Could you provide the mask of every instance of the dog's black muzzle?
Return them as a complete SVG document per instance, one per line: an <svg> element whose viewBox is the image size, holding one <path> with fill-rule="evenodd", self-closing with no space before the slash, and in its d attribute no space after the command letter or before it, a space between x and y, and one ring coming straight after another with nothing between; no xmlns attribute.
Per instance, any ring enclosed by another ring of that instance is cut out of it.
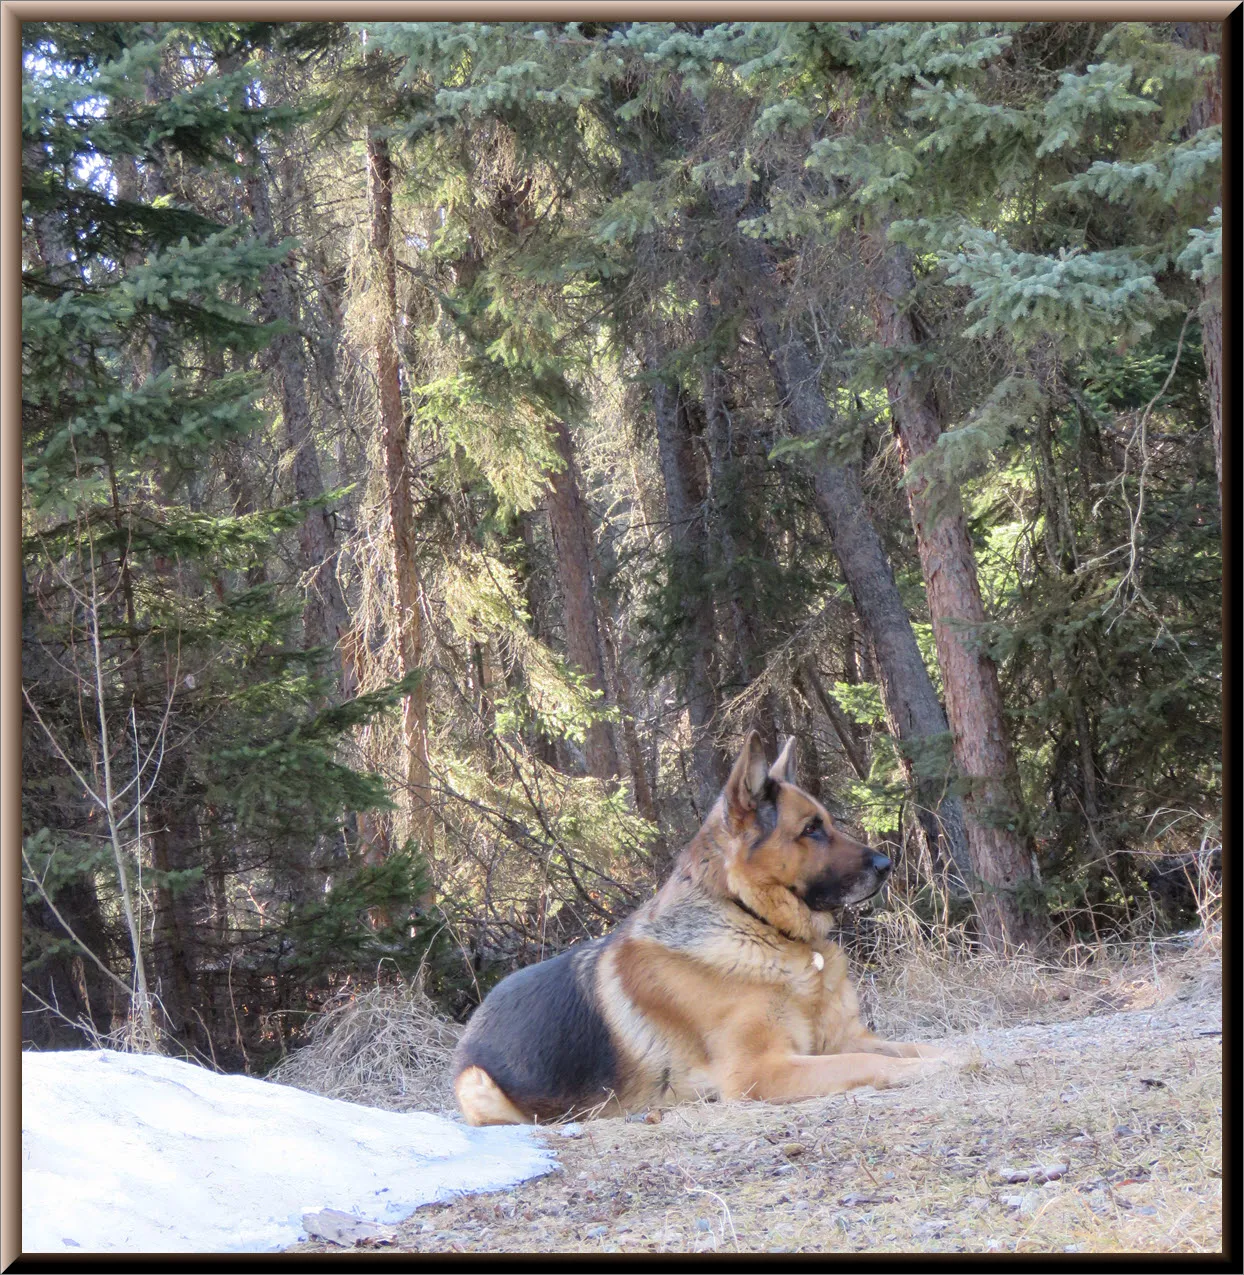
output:
<svg viewBox="0 0 1244 1275"><path fill-rule="evenodd" d="M887 856L874 852L865 852L859 871L844 875L830 870L812 881L802 896L807 906L814 911L827 911L862 902L878 892L892 868L892 862Z"/></svg>

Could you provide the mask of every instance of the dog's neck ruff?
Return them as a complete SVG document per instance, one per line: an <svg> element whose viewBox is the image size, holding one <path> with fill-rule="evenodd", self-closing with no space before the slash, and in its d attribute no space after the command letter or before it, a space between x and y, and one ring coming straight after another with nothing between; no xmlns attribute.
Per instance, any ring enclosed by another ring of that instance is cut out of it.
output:
<svg viewBox="0 0 1244 1275"><path fill-rule="evenodd" d="M731 896L731 902L746 914L766 927L775 931L789 942L805 947L810 946L808 940L798 938L758 913L736 896ZM820 952L813 950L811 956L812 963L817 970L822 969L824 965L824 958Z"/></svg>

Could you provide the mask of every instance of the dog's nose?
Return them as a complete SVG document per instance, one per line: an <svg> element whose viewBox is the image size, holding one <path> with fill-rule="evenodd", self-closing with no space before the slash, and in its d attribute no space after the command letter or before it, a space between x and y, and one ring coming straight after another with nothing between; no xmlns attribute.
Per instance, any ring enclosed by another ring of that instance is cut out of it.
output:
<svg viewBox="0 0 1244 1275"><path fill-rule="evenodd" d="M871 868L879 875L884 875L889 872L892 866L892 862L887 856L874 852L871 856Z"/></svg>

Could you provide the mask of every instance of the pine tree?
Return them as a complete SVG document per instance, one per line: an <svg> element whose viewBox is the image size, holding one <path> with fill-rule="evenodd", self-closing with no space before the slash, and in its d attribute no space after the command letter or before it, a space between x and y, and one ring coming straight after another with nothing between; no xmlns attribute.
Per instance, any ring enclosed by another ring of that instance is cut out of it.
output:
<svg viewBox="0 0 1244 1275"><path fill-rule="evenodd" d="M388 692L322 711L315 653L298 640L299 600L283 582L249 585L245 574L269 544L319 511L312 502L238 515L216 505L212 458L265 425L256 403L264 384L254 372L220 370L224 357L243 362L273 335L245 304L288 250L211 221L186 202L196 182L236 169L234 157L282 122L280 112L246 104L252 70L218 71L211 28L28 25L25 29L23 389L27 690L25 809L27 983L32 1003L56 1008L78 961L124 971L111 985L131 988L130 1002L103 1006L86 982L70 1020L94 1021L102 1032L130 1013L146 1043L210 1055L231 1038L238 1049L266 1046L225 1026L224 978L260 1013L284 1007L341 955L310 950L299 917L315 893L367 942L398 953L414 948L403 929L376 935L351 899L307 884L326 872L409 912L419 866L408 860L407 879L359 880L333 853L341 844L343 814L388 802L380 777L354 771L337 759L339 736L386 709L396 696ZM271 894L272 910L243 908L237 895L248 888ZM106 933L114 899L124 908L126 936ZM122 197L115 173L128 167L131 198Z"/></svg>

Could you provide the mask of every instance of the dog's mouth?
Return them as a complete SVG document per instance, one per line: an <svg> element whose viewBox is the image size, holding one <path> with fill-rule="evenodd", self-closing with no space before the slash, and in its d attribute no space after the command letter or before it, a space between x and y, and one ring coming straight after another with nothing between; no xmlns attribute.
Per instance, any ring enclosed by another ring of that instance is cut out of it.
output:
<svg viewBox="0 0 1244 1275"><path fill-rule="evenodd" d="M862 903L879 892L890 872L892 865L888 857L878 854L871 854L863 867L858 871L845 876L830 871L813 880L802 893L794 891L811 911L825 912Z"/></svg>

